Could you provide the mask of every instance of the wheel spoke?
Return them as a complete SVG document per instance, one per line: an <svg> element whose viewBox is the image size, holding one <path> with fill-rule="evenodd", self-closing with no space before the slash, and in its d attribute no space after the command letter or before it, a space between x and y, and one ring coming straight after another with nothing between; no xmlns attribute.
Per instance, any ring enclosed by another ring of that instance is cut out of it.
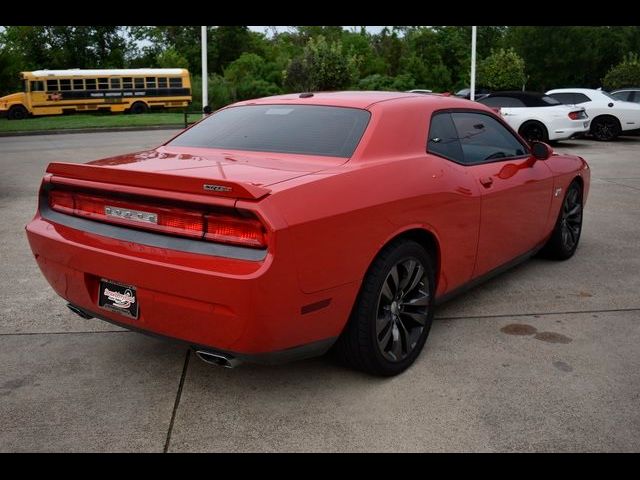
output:
<svg viewBox="0 0 640 480"><path fill-rule="evenodd" d="M401 340L398 326L394 324L390 330L392 333L392 343L390 352L396 360L400 360L402 357L402 344Z"/></svg>
<svg viewBox="0 0 640 480"><path fill-rule="evenodd" d="M427 315L426 313L420 313L404 311L399 315L402 317L411 319L414 322L423 327L426 323L426 319Z"/></svg>
<svg viewBox="0 0 640 480"><path fill-rule="evenodd" d="M413 291L422 279L425 271L423 266L422 265L418 265L415 274L409 287L406 291L407 293Z"/></svg>
<svg viewBox="0 0 640 480"><path fill-rule="evenodd" d="M376 331L379 337L383 332L388 326L391 322L392 318L390 311L385 311L377 316L376 321Z"/></svg>
<svg viewBox="0 0 640 480"><path fill-rule="evenodd" d="M381 332L378 336L378 343L380 347L382 352L385 352L389 343L389 339L390 339L392 334L393 326L392 322L389 322L385 331Z"/></svg>
<svg viewBox="0 0 640 480"><path fill-rule="evenodd" d="M429 298L430 300L429 294L421 290L419 290L419 296L412 299L407 300L401 303L402 306L408 306L412 307L417 306L423 307L429 305Z"/></svg>
<svg viewBox="0 0 640 480"><path fill-rule="evenodd" d="M393 286L392 288L393 294L397 293L397 292L399 288L399 279L398 266L394 265L389 274L389 279L390 277L393 281Z"/></svg>
<svg viewBox="0 0 640 480"><path fill-rule="evenodd" d="M411 258L402 264L406 271L406 275L404 275L399 285L399 290L404 291L408 291L406 288L410 281L413 275L416 268L417 262Z"/></svg>

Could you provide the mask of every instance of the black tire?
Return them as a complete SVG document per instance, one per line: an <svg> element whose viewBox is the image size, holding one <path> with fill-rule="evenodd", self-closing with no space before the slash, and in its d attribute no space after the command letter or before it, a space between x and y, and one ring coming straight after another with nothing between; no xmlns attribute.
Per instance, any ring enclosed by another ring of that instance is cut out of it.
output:
<svg viewBox="0 0 640 480"><path fill-rule="evenodd" d="M134 103L133 103L129 110L131 114L142 114L147 112L148 110L148 106L143 102L136 102Z"/></svg>
<svg viewBox="0 0 640 480"><path fill-rule="evenodd" d="M559 260L565 260L573 256L578 246L582 229L583 211L583 193L582 188L578 181L574 180L567 189L563 201L554 229L551 236L545 245L541 253L548 258Z"/></svg>
<svg viewBox="0 0 640 480"><path fill-rule="evenodd" d="M13 120L21 120L26 119L28 115L28 111L24 106L20 105L14 105L9 109L8 114L8 119Z"/></svg>
<svg viewBox="0 0 640 480"><path fill-rule="evenodd" d="M518 132L529 144L533 141L539 141L547 143L549 142L548 130L543 123L536 121L526 121L520 128Z"/></svg>
<svg viewBox="0 0 640 480"><path fill-rule="evenodd" d="M433 301L435 289L435 277L432 259L421 245L411 240L398 239L383 249L374 261L365 277L349 321L333 349L340 360L350 366L368 373L381 376L392 376L401 373L413 363L420 353L428 336L433 317Z"/></svg>
<svg viewBox="0 0 640 480"><path fill-rule="evenodd" d="M590 132L595 139L599 141L609 141L613 140L619 136L621 132L621 127L618 119L612 116L601 116L594 119L591 124Z"/></svg>

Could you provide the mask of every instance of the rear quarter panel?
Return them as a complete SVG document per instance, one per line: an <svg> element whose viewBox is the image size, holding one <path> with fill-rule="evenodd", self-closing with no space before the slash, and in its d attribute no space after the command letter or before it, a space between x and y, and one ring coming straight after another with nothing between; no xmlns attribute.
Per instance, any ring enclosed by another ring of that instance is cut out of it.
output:
<svg viewBox="0 0 640 480"><path fill-rule="evenodd" d="M431 232L440 246L438 293L454 288L470 279L475 261L480 207L478 186L462 166L425 153L429 119L434 108L427 105L418 106L397 101L377 109L373 106L371 123L351 161L341 167L297 180L299 184L276 193L266 200L283 214L294 242L300 286L304 293L316 292L349 283L358 288L369 266L382 247L396 236L414 228Z"/></svg>

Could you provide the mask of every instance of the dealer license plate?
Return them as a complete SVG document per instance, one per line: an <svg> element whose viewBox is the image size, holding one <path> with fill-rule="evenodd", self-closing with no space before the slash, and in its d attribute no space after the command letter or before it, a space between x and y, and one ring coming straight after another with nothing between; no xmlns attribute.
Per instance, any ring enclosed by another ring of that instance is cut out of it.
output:
<svg viewBox="0 0 640 480"><path fill-rule="evenodd" d="M123 315L134 319L138 318L139 305L135 287L104 279L101 279L100 283L98 303L100 307Z"/></svg>

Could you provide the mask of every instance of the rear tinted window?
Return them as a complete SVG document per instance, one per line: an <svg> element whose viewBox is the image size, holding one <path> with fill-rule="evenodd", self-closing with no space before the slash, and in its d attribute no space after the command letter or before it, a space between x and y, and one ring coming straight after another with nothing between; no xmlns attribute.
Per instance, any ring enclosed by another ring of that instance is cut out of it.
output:
<svg viewBox="0 0 640 480"><path fill-rule="evenodd" d="M560 92L562 93L553 93L549 95L554 98L563 104L578 104L588 102L592 100L584 94L580 93Z"/></svg>
<svg viewBox="0 0 640 480"><path fill-rule="evenodd" d="M233 107L219 111L174 139L169 145L176 146L220 148L242 150L344 157L348 157L352 155L367 125L370 115L368 111L352 108L300 105L256 105Z"/></svg>
<svg viewBox="0 0 640 480"><path fill-rule="evenodd" d="M511 97L497 96L495 97L489 97L479 100L479 103L492 107L514 107L516 108L525 107L525 104L519 99Z"/></svg>

